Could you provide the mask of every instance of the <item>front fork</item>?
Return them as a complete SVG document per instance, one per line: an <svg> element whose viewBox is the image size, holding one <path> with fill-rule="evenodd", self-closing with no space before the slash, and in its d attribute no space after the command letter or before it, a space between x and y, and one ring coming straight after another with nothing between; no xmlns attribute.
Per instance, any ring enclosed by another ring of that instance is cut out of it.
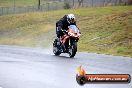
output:
<svg viewBox="0 0 132 88"><path fill-rule="evenodd" d="M72 46L76 45L78 41L78 39L71 39L73 38L69 39L69 48L72 48Z"/></svg>
<svg viewBox="0 0 132 88"><path fill-rule="evenodd" d="M63 48L66 50L73 49L74 47L74 45L75 47L78 41L78 39L72 38L68 37L70 38L67 38L64 44Z"/></svg>

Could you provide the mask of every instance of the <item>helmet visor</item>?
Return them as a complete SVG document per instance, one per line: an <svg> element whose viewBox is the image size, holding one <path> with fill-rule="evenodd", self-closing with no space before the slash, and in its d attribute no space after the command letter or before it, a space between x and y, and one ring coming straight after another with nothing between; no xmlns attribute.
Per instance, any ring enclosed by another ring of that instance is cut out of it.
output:
<svg viewBox="0 0 132 88"><path fill-rule="evenodd" d="M75 21L75 19L71 18L72 19L68 19L69 24L70 23L74 23Z"/></svg>

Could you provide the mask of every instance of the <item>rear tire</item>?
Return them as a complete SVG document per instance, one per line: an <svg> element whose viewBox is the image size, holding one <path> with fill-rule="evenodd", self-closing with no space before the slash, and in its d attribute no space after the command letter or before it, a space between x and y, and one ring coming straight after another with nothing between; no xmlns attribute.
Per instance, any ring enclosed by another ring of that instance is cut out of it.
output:
<svg viewBox="0 0 132 88"><path fill-rule="evenodd" d="M55 40L53 44L53 53L57 56L59 56L61 53L58 48L57 42L59 41L56 39Z"/></svg>

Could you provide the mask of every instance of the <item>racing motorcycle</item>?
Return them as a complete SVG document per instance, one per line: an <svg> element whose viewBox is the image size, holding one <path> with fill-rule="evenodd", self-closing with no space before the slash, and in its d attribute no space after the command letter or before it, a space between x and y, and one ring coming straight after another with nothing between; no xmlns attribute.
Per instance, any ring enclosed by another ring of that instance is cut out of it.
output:
<svg viewBox="0 0 132 88"><path fill-rule="evenodd" d="M71 58L74 57L77 51L77 43L81 34L77 26L75 25L71 25L69 26L67 31L62 31L66 33L60 38L56 38L53 43L53 53L57 56L58 56L62 53L68 53Z"/></svg>

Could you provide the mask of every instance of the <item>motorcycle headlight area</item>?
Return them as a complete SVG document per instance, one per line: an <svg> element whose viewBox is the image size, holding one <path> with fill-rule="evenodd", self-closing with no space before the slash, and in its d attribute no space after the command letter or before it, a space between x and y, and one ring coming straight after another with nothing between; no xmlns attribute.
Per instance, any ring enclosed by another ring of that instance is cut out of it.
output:
<svg viewBox="0 0 132 88"><path fill-rule="evenodd" d="M80 37L81 34L79 33L68 32L68 35L72 37Z"/></svg>
<svg viewBox="0 0 132 88"><path fill-rule="evenodd" d="M75 36L75 34L70 32L68 34L71 36Z"/></svg>

